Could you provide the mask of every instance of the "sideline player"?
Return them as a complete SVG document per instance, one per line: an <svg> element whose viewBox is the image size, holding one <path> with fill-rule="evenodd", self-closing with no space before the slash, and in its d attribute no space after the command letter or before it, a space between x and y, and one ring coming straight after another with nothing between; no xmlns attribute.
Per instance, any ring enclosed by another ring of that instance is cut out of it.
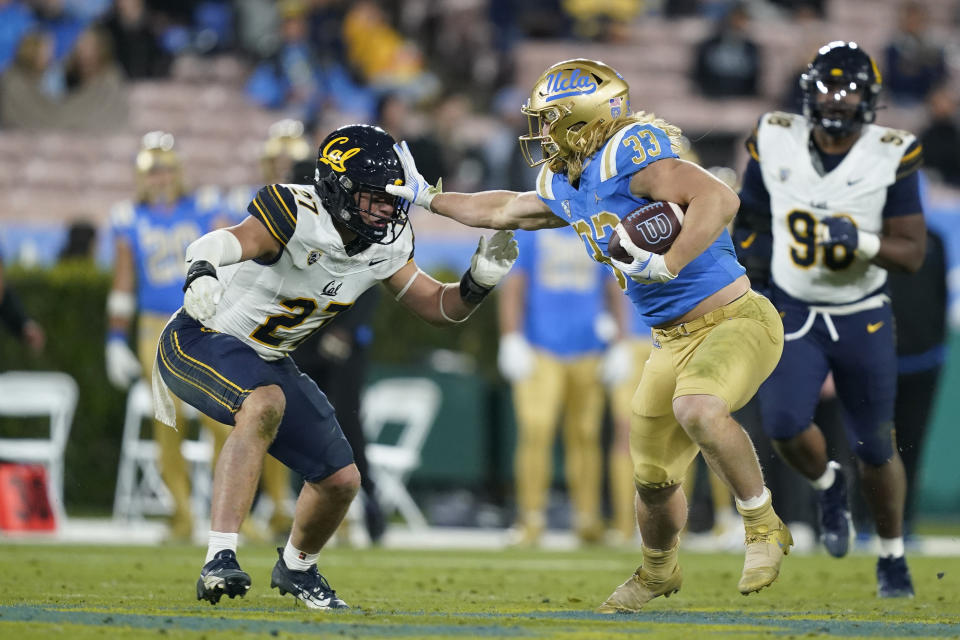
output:
<svg viewBox="0 0 960 640"><path fill-rule="evenodd" d="M886 285L888 269L913 272L920 268L924 258L926 233L916 173L922 161L921 146L913 134L872 124L882 81L875 62L854 42L834 41L822 47L801 78L804 116L778 112L765 114L747 145L750 155L741 193L743 206L754 210L743 219L772 219L771 298L783 318L786 340L783 358L759 393L763 425L780 456L817 488L823 542L829 553L839 558L847 553L852 532L845 477L838 462L828 460L824 435L812 421L821 386L831 370L844 412L847 438L858 459L864 495L873 513L881 549L877 565L878 596L885 597L913 596L913 588L904 556L902 523L907 479L895 444L893 420L897 373L893 315Z"/></svg>
<svg viewBox="0 0 960 640"><path fill-rule="evenodd" d="M482 240L459 284L441 284L419 270L413 259L413 233L406 217L409 203L384 193L384 185L403 182L403 169L393 149L394 140L379 127L351 125L333 131L320 145L314 185L269 185L261 189L249 206L250 215L239 225L205 235L188 247L184 307L165 327L158 344L154 388L158 418L170 419L170 399L165 386L204 413L233 427L215 468L208 552L197 586L197 597L216 604L223 595L244 595L252 582L236 561L237 531L252 502L266 451L306 478L297 501L292 532L272 572L271 585L316 609L347 607L316 568L320 550L341 522L360 485L359 473L330 403L310 378L300 373L288 354L314 331L350 307L359 295L381 281L399 302L429 323L440 326L463 322L506 273L517 257L516 243L507 231Z"/></svg>
<svg viewBox="0 0 960 640"><path fill-rule="evenodd" d="M212 191L187 192L183 184L182 169L172 133L153 131L144 136L136 160L137 201L116 204L111 214L115 248L112 287L107 299L108 335L105 354L108 379L117 388L125 390L137 379L151 370L160 333L168 319L180 307L185 252L189 244L214 227L218 212ZM173 512L169 520L170 540L184 542L191 541L193 529L189 467L180 449L186 433L182 408L177 406L179 430L170 429L154 421L153 435L158 447L158 463L161 476L173 499ZM227 427L203 416L202 425L213 435L216 451L227 436ZM138 322L135 354L128 345L128 336L135 314Z"/></svg>
<svg viewBox="0 0 960 640"><path fill-rule="evenodd" d="M650 599L678 591L682 580L678 560L678 534L687 518L686 501L679 484L698 450L733 492L746 527L746 559L738 588L744 595L772 584L793 539L774 511L751 441L729 413L745 404L773 369L782 351L782 325L771 302L753 291L736 257L726 228L740 205L735 192L697 165L677 158L680 130L651 114L629 112L629 86L615 70L600 62L576 58L550 67L537 81L523 110L529 121L529 134L519 138L529 164L542 166L535 192L489 191L472 194L442 193L420 176L406 147L398 148L406 170L406 185L386 189L415 201L419 205L473 227L537 229L570 225L582 238L592 258L610 265L619 283L653 331L655 345L632 403L631 452L639 498L637 515L643 542L643 565L600 606L602 612L636 612ZM652 200L673 201L686 207L685 225L665 255L647 253L632 244L619 221L631 211ZM629 265L610 258L604 250L614 230L634 259Z"/></svg>

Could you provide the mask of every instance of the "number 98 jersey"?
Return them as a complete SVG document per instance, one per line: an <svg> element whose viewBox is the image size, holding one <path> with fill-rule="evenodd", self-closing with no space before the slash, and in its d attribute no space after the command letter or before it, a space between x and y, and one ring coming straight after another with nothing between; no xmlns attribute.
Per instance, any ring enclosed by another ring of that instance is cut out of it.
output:
<svg viewBox="0 0 960 640"><path fill-rule="evenodd" d="M809 302L840 304L857 301L881 288L886 282L886 270L855 255L841 246L825 247L818 244L818 228L825 217L840 216L850 218L860 230L880 235L888 189L908 169L913 169L911 155L919 155L914 136L907 132L869 124L863 126L860 137L836 168L822 175L817 169L819 155L811 149L811 126L801 115L773 111L762 116L757 130L755 145L747 145L754 159L759 162L764 184L770 196L773 248L771 271L774 283L792 297Z"/></svg>

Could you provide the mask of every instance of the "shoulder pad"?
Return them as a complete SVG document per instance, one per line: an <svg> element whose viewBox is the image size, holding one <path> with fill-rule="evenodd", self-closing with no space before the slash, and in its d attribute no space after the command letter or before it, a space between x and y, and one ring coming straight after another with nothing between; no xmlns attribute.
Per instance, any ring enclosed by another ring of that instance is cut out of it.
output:
<svg viewBox="0 0 960 640"><path fill-rule="evenodd" d="M135 211L133 203L129 201L122 201L113 205L110 214L110 218L112 226L117 227L128 227L134 224L135 216Z"/></svg>
<svg viewBox="0 0 960 640"><path fill-rule="evenodd" d="M281 245L286 246L296 229L297 221L297 205L294 197L288 188L283 185L274 184L266 186L260 189L248 206L248 212L262 222L270 233Z"/></svg>
<svg viewBox="0 0 960 640"><path fill-rule="evenodd" d="M608 180L620 174L629 175L643 168L655 160L678 157L672 148L669 136L662 128L653 123L634 123L620 130L609 139L601 151L601 161L600 172L601 182Z"/></svg>
<svg viewBox="0 0 960 640"><path fill-rule="evenodd" d="M195 190L194 195L195 203L198 211L208 211L216 209L220 206L221 198L219 190L215 185L206 185Z"/></svg>
<svg viewBox="0 0 960 640"><path fill-rule="evenodd" d="M545 200L554 200L555 196L553 190L553 178L555 174L545 165L541 169L536 180L536 192L538 196Z"/></svg>

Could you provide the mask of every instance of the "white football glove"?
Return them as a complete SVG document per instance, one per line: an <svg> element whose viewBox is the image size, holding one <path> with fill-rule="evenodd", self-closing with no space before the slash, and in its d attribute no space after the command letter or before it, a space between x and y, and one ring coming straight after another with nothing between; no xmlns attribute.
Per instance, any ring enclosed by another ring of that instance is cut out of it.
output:
<svg viewBox="0 0 960 640"><path fill-rule="evenodd" d="M489 238L481 237L478 247L471 260L470 275L476 283L484 287L494 288L509 271L519 255L518 247L513 231L499 230Z"/></svg>
<svg viewBox="0 0 960 640"><path fill-rule="evenodd" d="M513 382L520 381L529 377L533 372L535 357L533 349L522 334L514 332L503 335L500 340L497 360L500 373L507 380Z"/></svg>
<svg viewBox="0 0 960 640"><path fill-rule="evenodd" d="M224 288L217 278L207 275L196 278L191 282L184 295L184 308L189 315L196 320L201 322L214 316L218 305L222 298Z"/></svg>
<svg viewBox="0 0 960 640"><path fill-rule="evenodd" d="M105 348L105 357L107 377L111 384L121 390L125 390L142 375L142 367L140 361L123 339L119 338L112 338L107 341Z"/></svg>
<svg viewBox="0 0 960 640"><path fill-rule="evenodd" d="M442 191L442 184L439 179L436 186L429 184L416 168L415 162L406 142L405 140L398 144L394 143L393 148L399 158L404 171L405 185L386 185L385 188L388 193L397 196L425 209L430 210L430 205L434 197Z"/></svg>
<svg viewBox="0 0 960 640"><path fill-rule="evenodd" d="M629 377L633 370L633 351L629 343L621 340L610 345L603 356L600 373L602 382L609 387L615 386Z"/></svg>
<svg viewBox="0 0 960 640"><path fill-rule="evenodd" d="M619 235L621 245L634 260L630 263L623 263L611 257L611 262L613 266L635 281L641 284L649 284L666 282L678 277L668 270L662 255L647 251L635 245L622 225L622 223L618 223L615 228L615 232Z"/></svg>

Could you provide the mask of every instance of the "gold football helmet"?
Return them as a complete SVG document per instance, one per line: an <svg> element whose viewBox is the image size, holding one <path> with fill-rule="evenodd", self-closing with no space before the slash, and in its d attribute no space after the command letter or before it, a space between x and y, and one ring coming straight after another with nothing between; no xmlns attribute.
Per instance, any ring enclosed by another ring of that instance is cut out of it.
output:
<svg viewBox="0 0 960 640"><path fill-rule="evenodd" d="M171 133L163 131L151 131L144 135L135 162L138 200L152 202L162 199L172 202L184 194L182 180L182 166L178 155L174 149L174 137Z"/></svg>
<svg viewBox="0 0 960 640"><path fill-rule="evenodd" d="M304 137L304 126L302 122L292 119L284 119L272 124L269 129L269 139L265 142L260 158L261 169L263 177L266 183L285 183L291 180L290 172L294 164L311 158L313 151L311 145Z"/></svg>
<svg viewBox="0 0 960 640"><path fill-rule="evenodd" d="M528 134L519 138L522 152L527 163L533 167L558 158L565 159L572 154L574 146L596 127L621 115L629 114L629 86L619 73L603 62L585 59L574 59L560 62L547 69L534 84L530 97L521 110L528 118ZM535 145L539 145L542 157L536 159Z"/></svg>

